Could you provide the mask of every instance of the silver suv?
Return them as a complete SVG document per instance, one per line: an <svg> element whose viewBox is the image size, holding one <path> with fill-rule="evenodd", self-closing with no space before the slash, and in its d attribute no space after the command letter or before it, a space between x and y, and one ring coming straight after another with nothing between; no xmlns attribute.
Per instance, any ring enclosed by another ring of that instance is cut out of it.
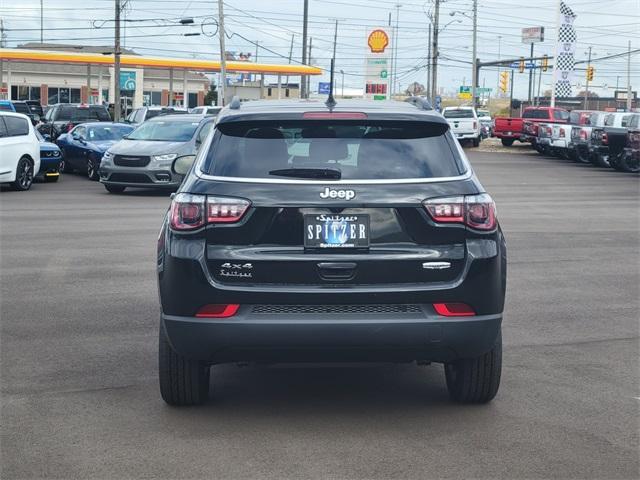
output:
<svg viewBox="0 0 640 480"><path fill-rule="evenodd" d="M171 166L175 158L186 155L194 155L206 138L214 124L214 117L205 117L187 114L165 115L154 118L146 122L109 149L102 158L99 172L101 181L110 193L122 193L126 187L160 188L177 189L183 177L171 172Z"/></svg>

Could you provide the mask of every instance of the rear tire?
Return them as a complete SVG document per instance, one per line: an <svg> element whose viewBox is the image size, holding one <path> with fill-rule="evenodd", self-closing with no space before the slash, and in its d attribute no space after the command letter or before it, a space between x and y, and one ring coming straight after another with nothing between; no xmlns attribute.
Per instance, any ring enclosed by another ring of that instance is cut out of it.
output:
<svg viewBox="0 0 640 480"><path fill-rule="evenodd" d="M185 357L175 352L169 343L163 322L161 320L159 336L159 379L161 396L166 403L173 406L181 406L200 405L208 399L210 369L208 365Z"/></svg>
<svg viewBox="0 0 640 480"><path fill-rule="evenodd" d="M481 143L481 139L479 137L472 140L472 147L479 147L480 143Z"/></svg>
<svg viewBox="0 0 640 480"><path fill-rule="evenodd" d="M459 360L445 365L445 376L450 398L454 401L462 403L487 403L495 397L499 388L501 374L502 354L501 332L493 348L488 352L476 358Z"/></svg>
<svg viewBox="0 0 640 480"><path fill-rule="evenodd" d="M512 139L502 138L501 141L502 145L506 147L511 147L514 143L514 139Z"/></svg>
<svg viewBox="0 0 640 480"><path fill-rule="evenodd" d="M11 183L12 190L21 191L26 191L30 189L33 182L34 176L34 168L32 160L24 155L18 162L16 169L16 177L15 181Z"/></svg>
<svg viewBox="0 0 640 480"><path fill-rule="evenodd" d="M588 150L579 148L577 148L576 151L576 160L581 163L587 164L591 163L591 162Z"/></svg>
<svg viewBox="0 0 640 480"><path fill-rule="evenodd" d="M116 185L104 184L105 189L110 193L123 193L126 187L118 185Z"/></svg>
<svg viewBox="0 0 640 480"><path fill-rule="evenodd" d="M640 157L636 156L634 159L631 154L627 155L624 155L620 162L620 166L623 171L629 173L640 173Z"/></svg>
<svg viewBox="0 0 640 480"><path fill-rule="evenodd" d="M599 153L594 153L592 157L592 163L596 166L603 168L606 168L610 167L608 156L605 156Z"/></svg>

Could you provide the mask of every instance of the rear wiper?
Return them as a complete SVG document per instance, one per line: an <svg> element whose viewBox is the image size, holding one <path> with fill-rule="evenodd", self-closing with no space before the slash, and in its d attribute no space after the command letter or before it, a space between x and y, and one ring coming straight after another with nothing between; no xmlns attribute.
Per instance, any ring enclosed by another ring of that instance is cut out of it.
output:
<svg viewBox="0 0 640 480"><path fill-rule="evenodd" d="M317 179L326 179L337 180L341 179L341 170L329 168L324 169L318 168L289 168L287 169L280 169L269 171L269 175L300 178Z"/></svg>

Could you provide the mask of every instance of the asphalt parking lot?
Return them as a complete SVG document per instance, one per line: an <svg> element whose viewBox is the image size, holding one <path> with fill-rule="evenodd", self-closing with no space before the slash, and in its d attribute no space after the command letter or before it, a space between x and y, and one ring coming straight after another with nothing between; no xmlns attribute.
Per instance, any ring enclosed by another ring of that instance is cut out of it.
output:
<svg viewBox="0 0 640 480"><path fill-rule="evenodd" d="M169 202L168 195L139 191L111 196L101 185L75 175L67 175L57 184L35 184L29 193L0 192L2 478L336 478L639 478L638 370L640 203L638 176L548 158L517 148L495 153L468 151L477 173L494 198L509 247L508 291L504 327L504 360L502 386L495 400L487 406L462 406L449 403L441 366L392 365L314 366L223 366L212 369L213 394L205 407L176 409L163 404L157 386L157 330L159 311L154 270L155 243L162 215Z"/></svg>

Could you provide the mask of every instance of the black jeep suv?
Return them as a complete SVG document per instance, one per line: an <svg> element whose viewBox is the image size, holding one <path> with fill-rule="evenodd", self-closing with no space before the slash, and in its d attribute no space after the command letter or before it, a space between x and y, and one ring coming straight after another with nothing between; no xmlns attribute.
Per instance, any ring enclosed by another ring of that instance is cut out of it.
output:
<svg viewBox="0 0 640 480"><path fill-rule="evenodd" d="M215 128L196 157L178 157L173 164L174 173L188 174L172 201L159 236L157 262L161 306L159 368L161 396L172 405L199 404L207 399L210 365L229 362L410 361L443 363L450 396L458 402L490 402L498 390L501 368L501 325L506 283L506 244L496 217L495 204L481 185L443 117L419 103L349 101L327 106L320 101L259 101L241 104L235 101L219 114Z"/></svg>

